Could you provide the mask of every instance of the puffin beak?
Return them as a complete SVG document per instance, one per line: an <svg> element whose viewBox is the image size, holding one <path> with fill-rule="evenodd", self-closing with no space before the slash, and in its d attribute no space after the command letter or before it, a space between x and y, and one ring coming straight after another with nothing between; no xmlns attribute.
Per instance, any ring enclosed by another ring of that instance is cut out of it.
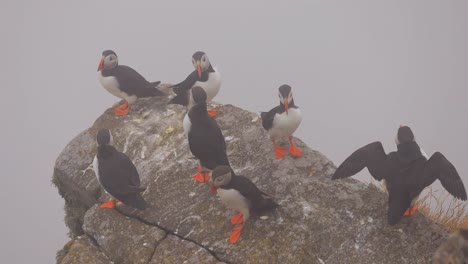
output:
<svg viewBox="0 0 468 264"><path fill-rule="evenodd" d="M197 70L199 78L201 78L202 72L201 67L199 62L197 62Z"/></svg>
<svg viewBox="0 0 468 264"><path fill-rule="evenodd" d="M103 67L104 61L104 57L102 57L99 63L97 71L101 71Z"/></svg>
<svg viewBox="0 0 468 264"><path fill-rule="evenodd" d="M286 113L287 115L288 113L288 99L287 98L283 100L283 103L285 107Z"/></svg>

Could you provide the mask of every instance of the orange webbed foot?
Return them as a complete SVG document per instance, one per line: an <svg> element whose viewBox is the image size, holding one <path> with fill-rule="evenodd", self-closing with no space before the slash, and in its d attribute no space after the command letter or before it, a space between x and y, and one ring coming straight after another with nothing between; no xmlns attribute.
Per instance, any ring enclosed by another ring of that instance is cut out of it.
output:
<svg viewBox="0 0 468 264"><path fill-rule="evenodd" d="M243 227L244 229L245 223L245 222L241 225L243 226L237 227L232 229L229 239L229 243L233 244L237 242L240 237Z"/></svg>
<svg viewBox="0 0 468 264"><path fill-rule="evenodd" d="M193 174L193 179L198 182L203 183L205 183L209 181L210 177L208 173L204 172L199 172L194 175Z"/></svg>
<svg viewBox="0 0 468 264"><path fill-rule="evenodd" d="M126 102L121 105L115 108L114 109L113 111L115 115L122 116L127 115L129 111L129 107L128 102L124 101Z"/></svg>
<svg viewBox="0 0 468 264"><path fill-rule="evenodd" d="M213 110L208 110L208 115L213 118L217 116L218 113L217 110L211 109Z"/></svg>
<svg viewBox="0 0 468 264"><path fill-rule="evenodd" d="M115 208L115 203L116 201L111 199L111 200L108 201L100 205L99 208L102 208L111 209Z"/></svg>
<svg viewBox="0 0 468 264"><path fill-rule="evenodd" d="M243 223L243 214L241 213L239 213L237 214L233 216L232 216L230 220L233 225L235 225Z"/></svg>
<svg viewBox="0 0 468 264"><path fill-rule="evenodd" d="M292 156L297 157L301 157L302 155L302 151L294 145L291 145L289 149L289 152Z"/></svg>
<svg viewBox="0 0 468 264"><path fill-rule="evenodd" d="M418 206L416 205L413 206L409 208L405 211L404 216L413 216L416 212L418 210Z"/></svg>
<svg viewBox="0 0 468 264"><path fill-rule="evenodd" d="M274 150L275 156L276 159L280 159L284 157L286 153L286 149L283 147L275 146Z"/></svg>

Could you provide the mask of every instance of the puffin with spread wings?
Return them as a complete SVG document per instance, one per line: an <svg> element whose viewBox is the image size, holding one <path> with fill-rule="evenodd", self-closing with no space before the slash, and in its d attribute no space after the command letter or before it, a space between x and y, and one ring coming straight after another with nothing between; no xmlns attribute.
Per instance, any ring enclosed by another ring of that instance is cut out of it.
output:
<svg viewBox="0 0 468 264"><path fill-rule="evenodd" d="M444 188L452 195L456 198L463 200L467 199L466 191L462 181L456 169L453 164L449 162L445 156L439 152L434 153L429 159L416 142L412 130L407 126L401 126L398 131L396 140L397 147L397 151L386 154L381 142L373 142L357 150L348 157L337 169L332 177L333 180L348 177L356 174L366 167L374 178L379 181L383 180L389 194L388 205L388 222L391 226L397 224L403 216L411 216L416 212L417 208L415 203L420 193L428 186L432 184L435 180L439 180Z"/></svg>

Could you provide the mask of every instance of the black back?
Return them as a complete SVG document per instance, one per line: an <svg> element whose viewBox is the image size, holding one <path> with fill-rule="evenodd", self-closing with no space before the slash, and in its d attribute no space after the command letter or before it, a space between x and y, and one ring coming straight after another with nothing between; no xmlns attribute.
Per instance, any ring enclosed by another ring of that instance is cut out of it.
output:
<svg viewBox="0 0 468 264"><path fill-rule="evenodd" d="M226 153L226 145L224 137L216 121L212 118L208 116L206 102L195 104L189 112L189 116L191 123L191 128L188 134L189 147L193 155L200 160L201 166L212 170L219 165L230 165Z"/></svg>
<svg viewBox="0 0 468 264"><path fill-rule="evenodd" d="M135 95L141 98L145 97L160 96L165 94L157 88L160 83L159 81L151 83L146 80L143 76L130 67L123 65L117 65L116 67L109 69L102 69L101 73L104 77L113 76L116 78L119 84L119 89L128 94L129 95Z"/></svg>
<svg viewBox="0 0 468 264"><path fill-rule="evenodd" d="M432 157L428 160L423 156L417 143L413 141L398 144L398 151L386 154L380 142L375 142L365 146L357 150L346 159L337 169L332 177L334 179L349 177L357 173L367 166L371 175L377 180L385 179L387 188L389 195L388 222L392 225L397 223L401 218L406 210L411 206L411 202L421 193L423 189L432 184L436 179L440 180L445 189L455 197L463 200L467 199L466 192L460 177L454 166L439 152L434 153Z"/></svg>
<svg viewBox="0 0 468 264"><path fill-rule="evenodd" d="M110 194L125 204L142 210L148 206L141 196L140 192L146 190L140 186L141 182L136 168L130 159L125 154L118 151L111 145L99 145L97 155L98 162L99 180L104 189Z"/></svg>

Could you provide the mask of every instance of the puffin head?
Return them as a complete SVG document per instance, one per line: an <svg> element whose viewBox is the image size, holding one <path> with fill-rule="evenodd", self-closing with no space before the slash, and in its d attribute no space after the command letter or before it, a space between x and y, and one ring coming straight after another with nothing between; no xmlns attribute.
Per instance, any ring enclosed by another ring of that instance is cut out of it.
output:
<svg viewBox="0 0 468 264"><path fill-rule="evenodd" d="M100 71L103 69L111 69L117 66L118 64L118 58L115 52L111 50L106 50L102 52L102 57L101 59L98 67L98 71Z"/></svg>
<svg viewBox="0 0 468 264"><path fill-rule="evenodd" d="M231 182L232 178L232 171L230 167L231 166L224 165L220 165L215 168L212 172L212 174L210 180L210 186L212 189L216 189L222 186L228 185Z"/></svg>
<svg viewBox="0 0 468 264"><path fill-rule="evenodd" d="M210 66L211 65L206 53L205 53L201 51L198 51L194 53L192 57L192 62L194 67L197 71L198 77L200 78L203 72L207 70Z"/></svg>
<svg viewBox="0 0 468 264"><path fill-rule="evenodd" d="M279 92L280 104L285 106L286 113L288 113L289 105L293 99L291 88L289 85L285 84L279 87Z"/></svg>
<svg viewBox="0 0 468 264"><path fill-rule="evenodd" d="M206 93L203 89L202 87L196 86L191 89L192 96L195 103L195 104L202 103L206 102L207 98L207 94Z"/></svg>
<svg viewBox="0 0 468 264"><path fill-rule="evenodd" d="M413 133L410 127L401 125L400 126L398 130L397 136L395 140L396 144L398 145L402 143L406 143L408 142L415 141L415 138Z"/></svg>
<svg viewBox="0 0 468 264"><path fill-rule="evenodd" d="M109 129L100 129L97 134L97 142L99 146L107 145L111 145L113 141L113 138L111 133Z"/></svg>

